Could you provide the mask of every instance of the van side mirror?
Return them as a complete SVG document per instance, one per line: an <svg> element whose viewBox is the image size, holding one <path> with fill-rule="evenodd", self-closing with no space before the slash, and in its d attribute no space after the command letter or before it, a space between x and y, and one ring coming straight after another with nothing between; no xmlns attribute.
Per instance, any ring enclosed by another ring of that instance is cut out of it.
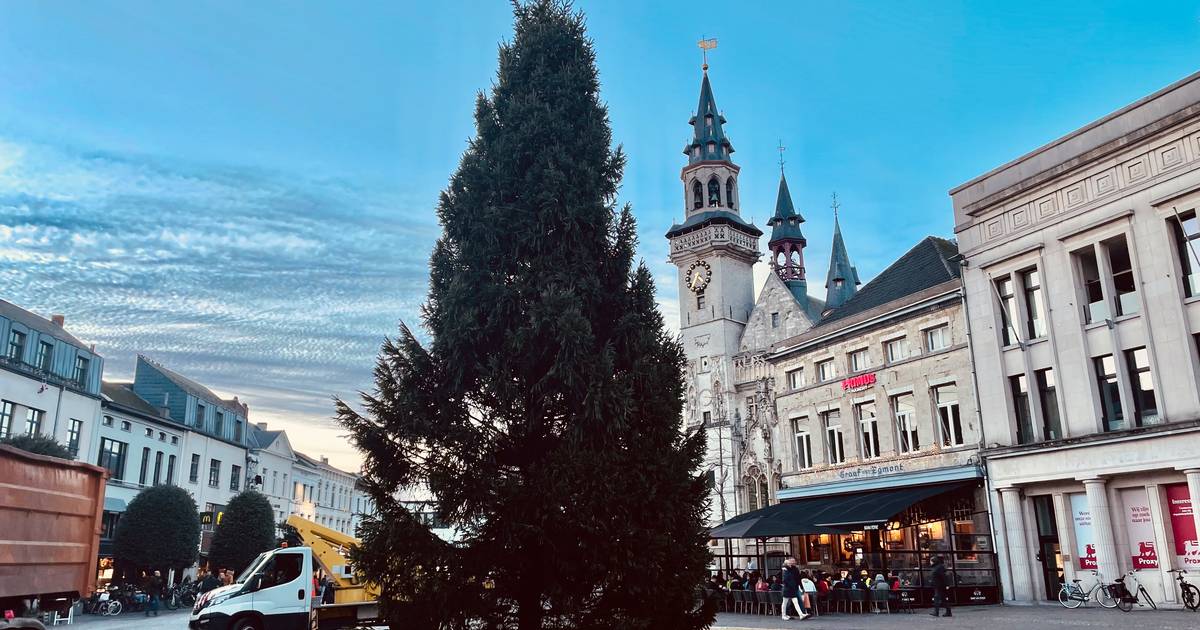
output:
<svg viewBox="0 0 1200 630"><path fill-rule="evenodd" d="M253 576L248 580L247 589L248 592L251 592L259 590L261 585L262 579L262 574L258 574Z"/></svg>

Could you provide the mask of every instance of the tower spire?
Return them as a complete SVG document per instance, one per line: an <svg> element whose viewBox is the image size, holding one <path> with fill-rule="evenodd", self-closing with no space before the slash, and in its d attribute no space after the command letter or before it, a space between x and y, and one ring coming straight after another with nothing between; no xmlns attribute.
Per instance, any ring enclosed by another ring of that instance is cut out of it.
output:
<svg viewBox="0 0 1200 630"><path fill-rule="evenodd" d="M803 259L803 250L807 243L800 226L805 219L795 210L784 172L783 146L780 141L780 179L774 215L766 222L772 227L771 238L768 244L771 252L771 269L785 284L800 304L807 304L807 284Z"/></svg>
<svg viewBox="0 0 1200 630"><path fill-rule="evenodd" d="M723 129L726 120L718 110L705 63L699 101L696 112L689 121L693 128L693 139L685 147L683 152L689 157L689 165L704 161L722 161L731 162L731 155L734 150ZM715 47L715 40L700 40L713 42Z"/></svg>
<svg viewBox="0 0 1200 630"><path fill-rule="evenodd" d="M837 308L853 297L861 283L858 277L856 268L851 264L841 231L838 213L840 206L834 193L831 207L834 212L834 230L830 264L826 286L826 308L830 310Z"/></svg>

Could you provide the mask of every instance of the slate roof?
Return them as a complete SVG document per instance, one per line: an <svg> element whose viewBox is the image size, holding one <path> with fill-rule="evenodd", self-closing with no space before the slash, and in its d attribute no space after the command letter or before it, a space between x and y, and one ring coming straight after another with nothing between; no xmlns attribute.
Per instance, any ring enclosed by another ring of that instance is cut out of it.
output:
<svg viewBox="0 0 1200 630"><path fill-rule="evenodd" d="M689 165L702 161L717 160L728 161L734 150L723 130L723 125L726 121L717 108L708 75L705 70L703 77L700 96L696 114L688 121L694 128L693 140L682 151L689 156ZM713 117L713 124L709 127L705 122L706 115ZM715 145L715 152L709 152L706 145L711 142ZM698 155L692 150L699 146L701 150Z"/></svg>
<svg viewBox="0 0 1200 630"><path fill-rule="evenodd" d="M763 235L762 231L751 223L749 223L738 214L724 210L710 210L693 215L682 224L673 224L665 236L671 238L700 228L710 224L725 224L737 226L741 231L757 237Z"/></svg>
<svg viewBox="0 0 1200 630"><path fill-rule="evenodd" d="M231 401L226 401L206 387L193 380L181 375L142 355L144 360L178 386L190 394L216 405L237 408L241 406Z"/></svg>
<svg viewBox="0 0 1200 630"><path fill-rule="evenodd" d="M254 424L250 424L247 436L247 447L263 449L270 447L279 436L285 433L283 430L264 430L259 428Z"/></svg>
<svg viewBox="0 0 1200 630"><path fill-rule="evenodd" d="M0 300L0 315L13 321L19 322L31 329L56 338L86 350L89 346L69 333L63 328L56 325L50 320L22 308L5 300Z"/></svg>
<svg viewBox="0 0 1200 630"><path fill-rule="evenodd" d="M840 224L835 212L834 223L834 231L830 262L826 285L826 303L829 308L837 309L846 304L854 297L861 283L856 269L850 261L840 228ZM836 284L838 280L842 281L840 287Z"/></svg>
<svg viewBox="0 0 1200 630"><path fill-rule="evenodd" d="M852 298L823 318L818 324L818 328L835 321L839 320L952 280L960 279L960 266L949 259L959 254L955 241L929 236L921 241L859 290Z"/></svg>
<svg viewBox="0 0 1200 630"><path fill-rule="evenodd" d="M806 220L795 210L786 180L782 173L778 190L776 207L774 215L767 221L767 225L772 227L770 243L774 243L782 240L789 239L799 241L802 246L807 243L799 224Z"/></svg>
<svg viewBox="0 0 1200 630"><path fill-rule="evenodd" d="M101 393L115 404L145 415L167 419L161 411L139 396L132 389L133 383L101 381Z"/></svg>

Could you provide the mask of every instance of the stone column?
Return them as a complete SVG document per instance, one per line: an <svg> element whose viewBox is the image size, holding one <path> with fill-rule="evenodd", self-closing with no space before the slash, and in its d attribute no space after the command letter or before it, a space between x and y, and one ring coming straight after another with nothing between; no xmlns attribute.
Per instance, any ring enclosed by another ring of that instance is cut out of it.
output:
<svg viewBox="0 0 1200 630"><path fill-rule="evenodd" d="M1115 552L1115 542L1112 525L1111 509L1106 489L1106 480L1098 478L1083 480L1091 514L1093 531L1096 548L1098 570L1106 582L1111 582L1123 574Z"/></svg>
<svg viewBox="0 0 1200 630"><path fill-rule="evenodd" d="M1019 488L1010 487L999 489L1003 505L1009 560L1012 573L1012 600L1020 602L1034 602L1030 570L1030 562L1031 556L1025 535L1022 499Z"/></svg>

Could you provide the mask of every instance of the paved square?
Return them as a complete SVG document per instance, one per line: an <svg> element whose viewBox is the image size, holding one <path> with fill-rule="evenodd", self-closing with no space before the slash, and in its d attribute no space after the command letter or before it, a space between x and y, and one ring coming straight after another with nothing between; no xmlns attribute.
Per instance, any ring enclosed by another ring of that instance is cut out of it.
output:
<svg viewBox="0 0 1200 630"><path fill-rule="evenodd" d="M1129 613L1096 607L1073 610L1048 606L978 606L955 609L952 618L934 618L929 615L930 609L919 609L910 614L854 614L838 613L811 618L805 621L783 621L777 616L748 615L721 613L712 630L769 629L795 628L813 630L828 628L864 630L889 630L955 628L987 629L992 630L1034 628L1041 630L1066 628L1115 629L1195 630L1200 627L1200 614L1181 610L1144 610L1136 608Z"/></svg>

